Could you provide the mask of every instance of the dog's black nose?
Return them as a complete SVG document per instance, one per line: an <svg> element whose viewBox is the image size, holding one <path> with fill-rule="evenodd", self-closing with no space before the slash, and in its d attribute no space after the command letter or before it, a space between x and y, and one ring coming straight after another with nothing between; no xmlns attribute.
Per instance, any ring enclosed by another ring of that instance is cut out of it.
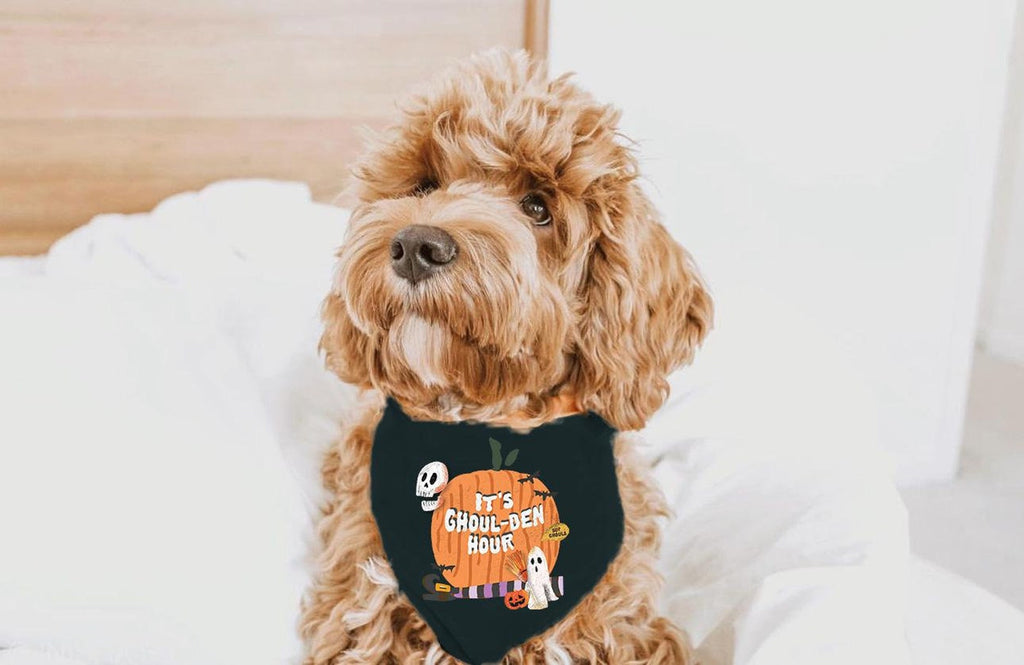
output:
<svg viewBox="0 0 1024 665"><path fill-rule="evenodd" d="M408 282L415 283L429 277L455 259L458 248L453 238L445 231L435 226L419 225L411 225L401 230L393 239L390 246L393 271Z"/></svg>

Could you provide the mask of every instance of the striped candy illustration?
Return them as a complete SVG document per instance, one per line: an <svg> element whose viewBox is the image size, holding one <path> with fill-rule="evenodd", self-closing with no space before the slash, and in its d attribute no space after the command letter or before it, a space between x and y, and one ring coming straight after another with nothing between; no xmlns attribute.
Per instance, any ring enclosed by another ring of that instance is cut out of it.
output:
<svg viewBox="0 0 1024 665"><path fill-rule="evenodd" d="M515 590L523 590L525 582L516 580L451 589L451 597L458 599L481 599L502 598L508 593ZM560 598L564 594L564 584L562 576L552 577L552 585Z"/></svg>

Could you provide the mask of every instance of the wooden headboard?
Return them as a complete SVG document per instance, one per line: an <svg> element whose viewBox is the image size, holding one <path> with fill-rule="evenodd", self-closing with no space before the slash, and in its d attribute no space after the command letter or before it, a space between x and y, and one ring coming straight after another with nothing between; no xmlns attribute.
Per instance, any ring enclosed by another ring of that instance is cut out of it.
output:
<svg viewBox="0 0 1024 665"><path fill-rule="evenodd" d="M172 193L199 188L212 181L232 177L262 177L307 181L319 200L332 200L343 184L347 163L359 148L358 126L379 126L393 113L395 98L406 88L458 57L492 46L524 47L543 57L546 53L548 0L0 0L0 254L43 253L55 239L101 212L142 212Z"/></svg>

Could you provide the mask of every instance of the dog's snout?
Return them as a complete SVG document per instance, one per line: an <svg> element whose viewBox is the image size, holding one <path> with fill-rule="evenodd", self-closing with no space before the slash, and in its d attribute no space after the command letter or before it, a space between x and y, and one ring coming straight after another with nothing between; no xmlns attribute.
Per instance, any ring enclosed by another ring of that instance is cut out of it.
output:
<svg viewBox="0 0 1024 665"><path fill-rule="evenodd" d="M411 225L399 231L392 240L390 248L393 269L397 275L410 282L415 283L427 278L454 261L458 250L457 244L451 236L441 228L424 225Z"/></svg>

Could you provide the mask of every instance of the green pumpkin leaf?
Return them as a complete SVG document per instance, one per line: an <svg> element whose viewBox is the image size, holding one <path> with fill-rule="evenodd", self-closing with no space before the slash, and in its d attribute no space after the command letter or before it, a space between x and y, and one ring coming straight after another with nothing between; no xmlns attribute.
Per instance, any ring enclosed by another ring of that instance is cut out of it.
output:
<svg viewBox="0 0 1024 665"><path fill-rule="evenodd" d="M501 444L500 442L490 437L489 442L491 448L492 458L492 469L496 471L500 470L502 465Z"/></svg>
<svg viewBox="0 0 1024 665"><path fill-rule="evenodd" d="M519 449L517 448L509 452L505 459L505 467L510 467L516 460L518 455Z"/></svg>

